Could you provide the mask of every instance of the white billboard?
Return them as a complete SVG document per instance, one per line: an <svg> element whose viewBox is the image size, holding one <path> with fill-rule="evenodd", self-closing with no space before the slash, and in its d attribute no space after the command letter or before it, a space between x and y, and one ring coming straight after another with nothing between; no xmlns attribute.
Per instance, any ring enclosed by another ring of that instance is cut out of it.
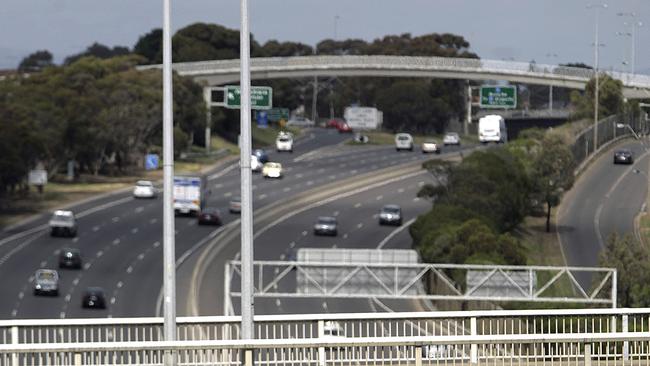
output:
<svg viewBox="0 0 650 366"><path fill-rule="evenodd" d="M373 130L381 127L383 117L383 113L372 107L347 107L344 112L344 118L350 127L355 130Z"/></svg>

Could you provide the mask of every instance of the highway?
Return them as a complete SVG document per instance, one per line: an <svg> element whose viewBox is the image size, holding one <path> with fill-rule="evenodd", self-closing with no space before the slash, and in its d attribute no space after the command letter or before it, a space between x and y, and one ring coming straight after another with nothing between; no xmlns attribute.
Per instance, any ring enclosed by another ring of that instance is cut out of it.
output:
<svg viewBox="0 0 650 366"><path fill-rule="evenodd" d="M162 283L162 199L138 200L131 197L130 192L121 192L72 208L78 215L79 232L76 238L51 238L43 226L48 220L47 214L0 237L0 274L5 279L0 286L0 318L33 318L155 316ZM281 162L285 167L285 178L278 180L265 180L259 175L253 176L255 210L292 201L297 195L377 171L396 169L405 164L416 164L431 157L418 153L396 152L392 146L351 146L340 143L350 135L340 135L334 131L315 129L297 142L293 154L270 154L272 160ZM341 225L338 247L370 247L378 245L384 236L391 232L391 228L377 228L375 215L384 203L401 203L408 220L424 210L428 204L414 199L414 193L427 176L420 175L398 183L390 184L310 210L271 230L256 242L256 258L278 258L293 240L300 247L311 245L332 246L328 238L301 237L303 231L310 229L315 217L323 212L338 213ZM193 266L202 256L204 246L230 223L237 226L238 215L229 214L227 208L230 197L239 194L239 171L235 162L217 168L208 174L210 193L208 205L220 208L224 218L224 227L198 227L195 218L179 217L175 220L177 256L180 260L178 270L179 315L185 315L188 285ZM81 249L84 262L84 270L61 270L60 297L34 297L32 293L34 271L39 268L57 268L57 252L64 247L76 247ZM225 245L212 269L218 273L218 277L209 277L214 288L200 291L201 313L221 314L221 305L215 306L208 299L222 300L222 293L213 289L222 286L223 268L218 268L220 261L235 258L239 245ZM81 309L81 292L90 285L104 288L109 303L106 310ZM386 247L408 246L408 235L404 230L386 243Z"/></svg>
<svg viewBox="0 0 650 366"><path fill-rule="evenodd" d="M572 189L563 199L562 208L558 215L558 233L567 263L573 266L597 266L599 253L604 247L609 236L614 233L625 234L633 234L635 218L645 204L648 186L648 155L642 142L630 140L626 140L605 151L580 177ZM613 165L613 152L621 148L630 148L635 158L633 165ZM588 275L577 273L577 280L583 285L588 285L590 280ZM638 168L645 174L636 174L631 171Z"/></svg>

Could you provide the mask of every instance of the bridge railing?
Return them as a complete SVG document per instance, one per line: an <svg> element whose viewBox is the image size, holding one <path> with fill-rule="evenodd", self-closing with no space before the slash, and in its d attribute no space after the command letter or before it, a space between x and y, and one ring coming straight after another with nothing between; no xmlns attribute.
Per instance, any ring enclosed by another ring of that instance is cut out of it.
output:
<svg viewBox="0 0 650 366"><path fill-rule="evenodd" d="M647 365L650 360L650 335L646 332L632 332L618 333L606 332L602 333L585 333L518 335L456 336L414 336L367 338L332 337L315 339L280 339L229 341L212 340L200 341L88 343L60 344L0 345L0 365L161 365L165 354L174 354L179 365L318 365L426 365L610 365Z"/></svg>

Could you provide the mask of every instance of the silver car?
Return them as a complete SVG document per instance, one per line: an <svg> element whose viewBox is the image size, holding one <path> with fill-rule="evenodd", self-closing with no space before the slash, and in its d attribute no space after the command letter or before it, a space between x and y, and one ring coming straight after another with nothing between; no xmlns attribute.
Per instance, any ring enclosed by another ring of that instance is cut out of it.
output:
<svg viewBox="0 0 650 366"><path fill-rule="evenodd" d="M34 281L34 295L47 295L58 296L59 288L59 276L57 271L48 269L40 269L35 272Z"/></svg>
<svg viewBox="0 0 650 366"><path fill-rule="evenodd" d="M314 235L324 235L337 236L337 222L336 218L332 217L319 217L317 221L314 226Z"/></svg>

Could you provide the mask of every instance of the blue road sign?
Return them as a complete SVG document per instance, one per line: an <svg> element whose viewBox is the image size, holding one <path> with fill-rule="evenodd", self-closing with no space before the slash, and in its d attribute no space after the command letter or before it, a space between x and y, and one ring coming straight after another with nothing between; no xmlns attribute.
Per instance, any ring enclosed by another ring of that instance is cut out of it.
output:
<svg viewBox="0 0 650 366"><path fill-rule="evenodd" d="M145 157L145 169L148 170L153 170L158 169L159 161L159 156L156 154L147 154Z"/></svg>
<svg viewBox="0 0 650 366"><path fill-rule="evenodd" d="M267 128L268 126L268 113L265 111L258 111L257 114L257 119L258 127L263 128Z"/></svg>

